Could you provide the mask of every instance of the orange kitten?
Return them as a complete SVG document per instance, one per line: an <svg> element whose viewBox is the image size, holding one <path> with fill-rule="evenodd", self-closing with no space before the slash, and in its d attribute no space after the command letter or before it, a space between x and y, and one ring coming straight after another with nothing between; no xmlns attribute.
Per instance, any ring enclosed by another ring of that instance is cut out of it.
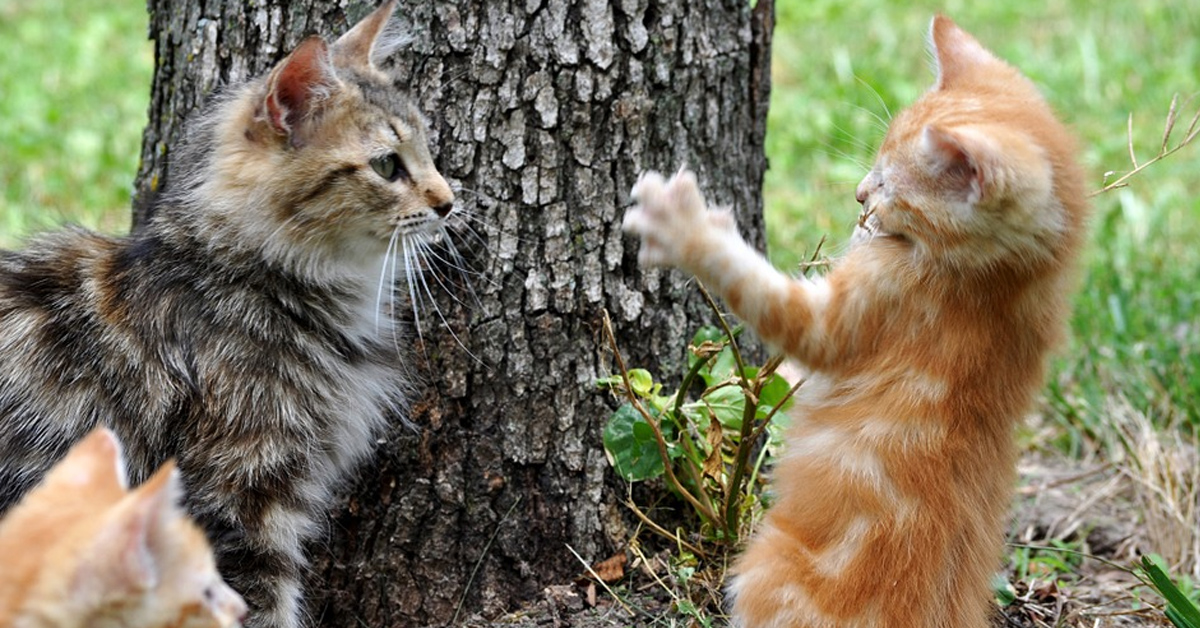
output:
<svg viewBox="0 0 1200 628"><path fill-rule="evenodd" d="M0 626L7 628L168 628L226 628L240 624L246 604L219 578L210 547L201 530L185 516L177 504L181 490L176 469L170 462L138 489L127 492L119 444L111 432L100 428L82 441L0 523L0 556L4 557L0 577Z"/></svg>
<svg viewBox="0 0 1200 628"><path fill-rule="evenodd" d="M932 23L932 44L938 66L937 85L893 121L872 170L858 187L856 198L864 206L860 226L845 257L822 280L791 279L781 274L739 237L729 212L707 209L692 174L684 171L667 181L655 173L645 174L632 191L640 205L626 214L625 229L642 236L641 263L674 265L696 274L767 340L810 368L810 380L800 391L787 449L773 470L776 501L735 568L730 587L736 620L745 627L798 627L979 628L988 624L990 576L1000 565L1003 524L1014 479L1014 429L1042 383L1046 355L1062 333L1071 272L1081 242L1086 209L1082 173L1074 161L1075 143L1031 83L943 16Z"/></svg>

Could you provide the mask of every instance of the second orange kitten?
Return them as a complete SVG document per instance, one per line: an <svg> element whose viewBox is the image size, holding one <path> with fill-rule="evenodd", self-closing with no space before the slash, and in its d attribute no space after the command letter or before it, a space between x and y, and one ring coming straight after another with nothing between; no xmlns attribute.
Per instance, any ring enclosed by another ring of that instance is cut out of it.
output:
<svg viewBox="0 0 1200 628"><path fill-rule="evenodd" d="M624 228L642 237L641 263L678 266L698 276L765 339L810 368L810 380L799 392L786 450L772 472L776 500L734 570L730 588L736 622L748 628L984 628L991 607L988 580L1000 564L1003 525L1014 479L1013 430L1041 385L1047 353L1062 333L1073 266L1084 234L1085 194L1072 138L1031 83L946 18L937 17L930 35L939 73L934 87L892 122L875 163L856 191L863 210L852 246L824 279L792 279L778 272L740 237L729 212L708 209L691 172L682 172L668 181L656 173L645 174L632 191L639 206L626 213Z"/></svg>
<svg viewBox="0 0 1200 628"><path fill-rule="evenodd" d="M4 562L0 574L0 626L9 628L228 628L239 625L247 609L240 596L227 586L217 572L210 547L202 531L179 509L180 479L173 464L167 464L137 490L127 492L119 444L112 433L101 428L82 441L0 522L0 554Z"/></svg>

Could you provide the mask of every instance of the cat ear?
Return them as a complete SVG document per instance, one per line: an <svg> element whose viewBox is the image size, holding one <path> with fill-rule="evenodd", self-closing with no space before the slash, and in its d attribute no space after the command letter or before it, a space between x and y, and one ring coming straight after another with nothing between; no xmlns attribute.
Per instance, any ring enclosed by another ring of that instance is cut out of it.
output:
<svg viewBox="0 0 1200 628"><path fill-rule="evenodd" d="M160 571L155 550L166 526L181 514L177 505L182 491L178 471L173 462L168 462L145 483L112 508L92 543L81 570L78 582L81 586L102 585L111 590L138 592L150 590L157 585Z"/></svg>
<svg viewBox="0 0 1200 628"><path fill-rule="evenodd" d="M392 46L381 45L380 38L395 8L395 0L389 0L360 21L349 31L340 37L333 45L332 50L335 63L342 67L365 68L375 67L372 60L374 56L385 56L390 50L382 51Z"/></svg>
<svg viewBox="0 0 1200 628"><path fill-rule="evenodd" d="M108 428L97 428L71 448L69 452L48 474L45 483L68 487L77 490L81 489L110 491L120 495L128 487L121 447L116 435Z"/></svg>
<svg viewBox="0 0 1200 628"><path fill-rule="evenodd" d="M930 45L937 67L937 81L935 89L939 90L954 85L974 71L978 66L1000 62L997 58L988 51L975 39L956 25L953 21L943 15L938 15L933 18L930 30Z"/></svg>
<svg viewBox="0 0 1200 628"><path fill-rule="evenodd" d="M970 134L963 132L951 132L932 125L926 125L922 131L921 146L930 174L936 177L940 185L963 193L969 203L975 204L984 197L988 188L987 162L986 157L987 147Z"/></svg>
<svg viewBox="0 0 1200 628"><path fill-rule="evenodd" d="M306 39L287 57L274 68L268 78L268 91L264 101L266 116L275 132L288 137L294 147L304 145L302 123L313 111L320 100L326 97L338 83L332 67L327 45L321 38L313 36Z"/></svg>

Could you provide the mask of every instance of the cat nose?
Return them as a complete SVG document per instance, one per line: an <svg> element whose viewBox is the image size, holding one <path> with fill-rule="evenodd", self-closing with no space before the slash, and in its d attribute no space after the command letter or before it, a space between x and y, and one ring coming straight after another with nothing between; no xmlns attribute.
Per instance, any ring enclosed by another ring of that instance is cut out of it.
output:
<svg viewBox="0 0 1200 628"><path fill-rule="evenodd" d="M433 207L433 209L440 217L444 218L448 216L451 212L453 208L453 202L446 202Z"/></svg>
<svg viewBox="0 0 1200 628"><path fill-rule="evenodd" d="M857 186L856 193L855 197L858 203L862 204L866 202L869 196L869 191L865 181Z"/></svg>

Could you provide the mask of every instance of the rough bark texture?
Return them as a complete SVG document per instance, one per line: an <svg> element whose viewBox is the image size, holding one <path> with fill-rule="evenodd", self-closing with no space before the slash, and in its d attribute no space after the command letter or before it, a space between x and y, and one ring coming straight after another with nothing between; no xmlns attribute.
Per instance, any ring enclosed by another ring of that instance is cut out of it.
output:
<svg viewBox="0 0 1200 628"><path fill-rule="evenodd" d="M603 559L623 546L628 515L618 503L625 490L613 479L600 443L600 430L614 402L592 384L612 368L599 336L600 312L609 308L619 340L632 363L677 371L686 335L708 316L695 289L680 273L640 272L633 242L624 240L618 225L636 175L644 169L674 170L684 163L696 171L711 200L733 206L750 241L762 245L761 179L766 166L762 148L766 117L772 1L759 0L753 11L746 0L402 0L396 13L409 25L414 41L395 56L395 64L430 120L434 155L443 174L459 191L457 208L477 217L466 256L480 274L471 280L479 303L457 288L462 304L444 294L437 297L447 325L435 315L423 317L423 343L414 342L413 358L428 383L411 416L417 430L397 425L382 439L376 461L359 475L331 517L329 540L312 549L314 563L309 594L314 623L325 626L403 626L448 623L458 611L500 611L582 571L567 545L589 560ZM332 0L283 1L149 0L157 63L134 214L135 226L155 191L171 184L162 174L185 117L219 86L263 72L310 32L336 37L372 8L367 3Z"/></svg>

